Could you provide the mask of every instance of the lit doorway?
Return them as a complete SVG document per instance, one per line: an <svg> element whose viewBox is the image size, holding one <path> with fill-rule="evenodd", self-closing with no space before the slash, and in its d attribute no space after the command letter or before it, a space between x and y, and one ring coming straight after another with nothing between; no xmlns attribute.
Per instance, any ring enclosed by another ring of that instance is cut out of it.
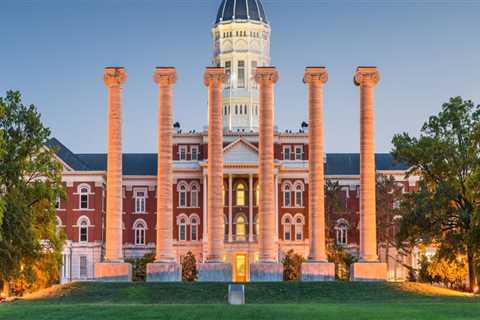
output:
<svg viewBox="0 0 480 320"><path fill-rule="evenodd" d="M240 283L244 283L247 282L247 266L248 261L247 254L236 254L235 257L235 263L234 278L234 282Z"/></svg>

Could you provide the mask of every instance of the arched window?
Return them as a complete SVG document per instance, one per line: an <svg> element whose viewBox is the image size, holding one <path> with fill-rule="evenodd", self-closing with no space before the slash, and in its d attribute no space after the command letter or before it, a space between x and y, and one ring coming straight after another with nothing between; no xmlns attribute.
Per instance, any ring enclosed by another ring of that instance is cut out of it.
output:
<svg viewBox="0 0 480 320"><path fill-rule="evenodd" d="M335 229L336 231L336 241L337 245L342 246L346 246L348 243L348 222L344 219L339 219L337 222Z"/></svg>
<svg viewBox="0 0 480 320"><path fill-rule="evenodd" d="M235 194L236 192L236 205L239 206L245 206L246 201L245 196L245 185L242 183L238 183L236 187Z"/></svg>
<svg viewBox="0 0 480 320"><path fill-rule="evenodd" d="M188 222L188 217L185 215L183 214L179 216L177 220L178 228L178 235L179 241L186 241L186 230Z"/></svg>
<svg viewBox="0 0 480 320"><path fill-rule="evenodd" d="M282 223L283 225L284 235L283 239L286 241L291 241L292 239L292 233L291 235L292 229L292 219L291 215L287 214L285 215L284 215Z"/></svg>
<svg viewBox="0 0 480 320"><path fill-rule="evenodd" d="M187 207L187 189L188 191L187 184L184 182L180 182L177 189L179 196L179 207L182 208Z"/></svg>
<svg viewBox="0 0 480 320"><path fill-rule="evenodd" d="M190 191L191 189L190 200L190 206L194 208L195 208L199 207L198 203L199 187L198 183L192 183L191 186Z"/></svg>
<svg viewBox="0 0 480 320"><path fill-rule="evenodd" d="M239 241L245 241L246 239L246 219L244 215L242 214L240 214L236 217L235 222L235 228L236 226L235 232L236 240Z"/></svg>
<svg viewBox="0 0 480 320"><path fill-rule="evenodd" d="M89 202L90 186L86 184L83 184L79 186L77 192L79 196L79 208L82 209L88 209L89 207Z"/></svg>
<svg viewBox="0 0 480 320"><path fill-rule="evenodd" d="M79 242L85 243L88 242L88 229L90 225L90 222L88 218L89 217L83 216L79 218L77 222L77 225L79 229Z"/></svg>
<svg viewBox="0 0 480 320"><path fill-rule="evenodd" d="M303 194L304 188L303 183L299 182L298 181L295 185L295 207L303 207Z"/></svg>
<svg viewBox="0 0 480 320"><path fill-rule="evenodd" d="M303 239L303 230L305 222L303 215L299 214L298 214L294 217L295 227L295 241L302 241Z"/></svg>
<svg viewBox="0 0 480 320"><path fill-rule="evenodd" d="M200 220L198 216L194 214L190 218L190 240L193 241L198 241L199 233L198 227L200 223Z"/></svg>
<svg viewBox="0 0 480 320"><path fill-rule="evenodd" d="M135 222L133 227L134 233L134 237L135 245L145 245L146 243L146 222L140 219Z"/></svg>
<svg viewBox="0 0 480 320"><path fill-rule="evenodd" d="M285 183L283 188L284 200L284 207L291 207L291 194L292 188L290 183Z"/></svg>

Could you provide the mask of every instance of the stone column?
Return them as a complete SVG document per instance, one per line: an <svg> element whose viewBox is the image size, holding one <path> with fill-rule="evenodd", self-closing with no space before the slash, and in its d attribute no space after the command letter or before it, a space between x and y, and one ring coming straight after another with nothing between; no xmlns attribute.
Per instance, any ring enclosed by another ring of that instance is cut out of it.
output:
<svg viewBox="0 0 480 320"><path fill-rule="evenodd" d="M224 214L223 193L223 136L222 113L222 85L225 80L225 73L223 68L212 67L207 69L204 76L204 82L208 89L209 118L208 141L208 233L207 256L206 262L200 265L199 272L199 281L210 282L228 282L232 281L232 268L230 264L224 263Z"/></svg>
<svg viewBox="0 0 480 320"><path fill-rule="evenodd" d="M305 69L304 82L308 87L308 105L309 127L308 135L309 147L309 234L310 250L308 261L302 264L302 271L301 275L302 281L330 281L335 280L335 264L327 262L325 239L325 219L324 196L324 149L323 142L324 138L323 117L323 86L328 80L328 73L325 67L310 67Z"/></svg>
<svg viewBox="0 0 480 320"><path fill-rule="evenodd" d="M154 74L154 80L157 84L159 89L158 102L158 132L157 139L158 147L157 180L157 214L156 218L157 222L156 233L156 259L155 263L147 264L147 282L168 282L181 281L181 266L176 261L173 248L173 137L173 86L177 79L176 69L172 67L158 67Z"/></svg>
<svg viewBox="0 0 480 320"><path fill-rule="evenodd" d="M256 72L255 79L260 87L259 141L259 184L260 188L259 203L259 221L260 227L259 242L259 259L258 263L252 264L250 268L250 278L252 282L259 281L282 281L283 267L278 261L278 251L275 244L275 232L274 173L274 131L273 124L274 112L273 108L274 102L273 86L278 81L278 74L275 67L259 67Z"/></svg>
<svg viewBox="0 0 480 320"><path fill-rule="evenodd" d="M131 281L131 265L123 262L123 242L122 235L123 229L122 216L123 212L122 203L123 199L122 194L122 86L125 82L127 78L127 74L123 67L109 67L104 69L104 81L108 89L108 145L107 168L107 189L105 253L104 262L95 264L95 279L102 281Z"/></svg>
<svg viewBox="0 0 480 320"><path fill-rule="evenodd" d="M360 259L359 263L355 263L352 267L351 278L356 281L379 281L386 280L387 274L387 268L385 263L380 263L377 254L376 225L376 196L375 146L374 121L374 89L380 79L380 75L376 67L358 67L354 79L355 84L360 87L361 105L360 115L361 121L360 144Z"/></svg>
<svg viewBox="0 0 480 320"><path fill-rule="evenodd" d="M233 240L233 178L231 174L229 174L228 179L228 242L232 242Z"/></svg>
<svg viewBox="0 0 480 320"><path fill-rule="evenodd" d="M249 176L249 214L248 223L249 228L248 233L248 240L249 242L253 242L253 201L254 193L253 176L251 173Z"/></svg>

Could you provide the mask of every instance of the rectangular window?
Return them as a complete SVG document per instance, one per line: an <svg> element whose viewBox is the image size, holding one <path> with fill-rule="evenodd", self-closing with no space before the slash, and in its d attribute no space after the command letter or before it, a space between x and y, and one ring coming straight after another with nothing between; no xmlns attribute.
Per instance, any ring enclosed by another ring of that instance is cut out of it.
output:
<svg viewBox="0 0 480 320"><path fill-rule="evenodd" d="M302 232L301 228L300 230L301 226L299 226L295 228L296 230L296 241L301 241L302 239Z"/></svg>
<svg viewBox="0 0 480 320"><path fill-rule="evenodd" d="M291 192L287 191L284 194L284 207L289 207L291 206L290 195L291 197Z"/></svg>
<svg viewBox="0 0 480 320"><path fill-rule="evenodd" d="M237 87L240 88L245 88L245 61L238 61L238 80Z"/></svg>
<svg viewBox="0 0 480 320"><path fill-rule="evenodd" d="M136 192L135 193L135 213L145 213L146 199L146 195L144 191L138 191Z"/></svg>
<svg viewBox="0 0 480 320"><path fill-rule="evenodd" d="M84 225L83 224L80 228L80 242L88 242L88 226Z"/></svg>
<svg viewBox="0 0 480 320"><path fill-rule="evenodd" d="M192 241L196 241L197 239L197 225L191 225L191 239Z"/></svg>
<svg viewBox="0 0 480 320"><path fill-rule="evenodd" d="M197 161L198 159L198 148L197 146L193 146L192 148L191 146L191 160L193 161Z"/></svg>
<svg viewBox="0 0 480 320"><path fill-rule="evenodd" d="M291 160L291 150L289 146L284 146L283 149L283 159L286 160Z"/></svg>
<svg viewBox="0 0 480 320"><path fill-rule="evenodd" d="M295 160L302 160L303 158L303 147L301 146L296 146L295 149Z"/></svg>
<svg viewBox="0 0 480 320"><path fill-rule="evenodd" d="M302 193L301 191L297 191L295 192L296 196L295 199L296 203L295 207L302 207Z"/></svg>
<svg viewBox="0 0 480 320"><path fill-rule="evenodd" d="M190 202L191 207L196 208L198 207L198 191L192 191L191 194L191 204Z"/></svg>
<svg viewBox="0 0 480 320"><path fill-rule="evenodd" d="M87 269L87 256L80 256L80 277L82 278L86 278L88 276Z"/></svg>
<svg viewBox="0 0 480 320"><path fill-rule="evenodd" d="M55 201L55 207L56 209L60 209L60 202L61 204L60 199L60 197L57 197Z"/></svg>
<svg viewBox="0 0 480 320"><path fill-rule="evenodd" d="M231 61L226 61L225 64L226 83L226 88L230 88L231 80L231 65Z"/></svg>
<svg viewBox="0 0 480 320"><path fill-rule="evenodd" d="M182 241L186 241L186 225L180 225L179 236L179 240Z"/></svg>
<svg viewBox="0 0 480 320"><path fill-rule="evenodd" d="M291 240L291 231L289 227L286 231L285 229L284 238L284 240L289 241Z"/></svg>
<svg viewBox="0 0 480 320"><path fill-rule="evenodd" d="M88 209L88 195L84 194L80 195L80 209Z"/></svg>
<svg viewBox="0 0 480 320"><path fill-rule="evenodd" d="M251 87L256 88L257 88L257 84L255 80L256 69L258 64L257 61L252 61L251 64Z"/></svg>
<svg viewBox="0 0 480 320"><path fill-rule="evenodd" d="M179 205L180 207L184 207L188 206L186 204L186 191L180 191L179 196Z"/></svg>
<svg viewBox="0 0 480 320"><path fill-rule="evenodd" d="M180 146L179 149L179 160L182 161L186 161L187 159L187 150L186 146Z"/></svg>

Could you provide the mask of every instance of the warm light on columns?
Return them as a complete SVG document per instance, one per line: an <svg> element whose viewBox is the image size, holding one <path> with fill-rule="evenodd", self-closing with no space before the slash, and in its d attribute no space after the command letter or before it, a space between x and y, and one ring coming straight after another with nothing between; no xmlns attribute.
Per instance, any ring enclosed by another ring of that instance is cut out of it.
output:
<svg viewBox="0 0 480 320"><path fill-rule="evenodd" d="M172 188L173 182L173 101L173 86L177 79L176 69L172 67L166 67L162 68L157 68L154 74L154 80L157 84L159 89L158 102L158 167L157 180L157 219L156 242L156 262L171 262L175 261L173 246L173 192Z"/></svg>
<svg viewBox="0 0 480 320"><path fill-rule="evenodd" d="M204 77L204 83L208 88L209 121L208 140L208 216L208 230L207 234L208 238L207 251L207 262L216 263L223 263L224 255L224 215L223 192L223 136L222 113L222 85L226 78L224 68L216 68L207 68Z"/></svg>
<svg viewBox="0 0 480 320"><path fill-rule="evenodd" d="M309 127L308 133L309 149L309 231L310 248L309 260L316 262L327 262L325 246L325 219L324 196L324 148L323 103L323 86L328 80L328 73L325 67L310 67L305 69L304 82L308 87L308 105Z"/></svg>
<svg viewBox="0 0 480 320"><path fill-rule="evenodd" d="M275 186L274 179L274 130L273 125L274 111L273 107L274 103L273 85L278 81L278 73L275 67L259 67L256 72L255 79L259 85L260 91L259 126L259 186L260 190L259 199L259 222L260 226L259 243L259 262L277 262L277 251L275 247L275 215L274 190Z"/></svg>
<svg viewBox="0 0 480 320"><path fill-rule="evenodd" d="M378 261L376 232L376 183L375 160L375 144L374 121L374 89L380 79L380 75L376 67L359 67L356 72L354 79L355 84L360 87L361 102L360 119L361 117L360 158L360 262L374 262Z"/></svg>
<svg viewBox="0 0 480 320"><path fill-rule="evenodd" d="M104 69L104 82L108 89L108 152L107 163L106 220L105 260L108 262L123 262L122 217L123 210L122 205L123 198L122 195L122 86L128 77L123 67L109 67Z"/></svg>

